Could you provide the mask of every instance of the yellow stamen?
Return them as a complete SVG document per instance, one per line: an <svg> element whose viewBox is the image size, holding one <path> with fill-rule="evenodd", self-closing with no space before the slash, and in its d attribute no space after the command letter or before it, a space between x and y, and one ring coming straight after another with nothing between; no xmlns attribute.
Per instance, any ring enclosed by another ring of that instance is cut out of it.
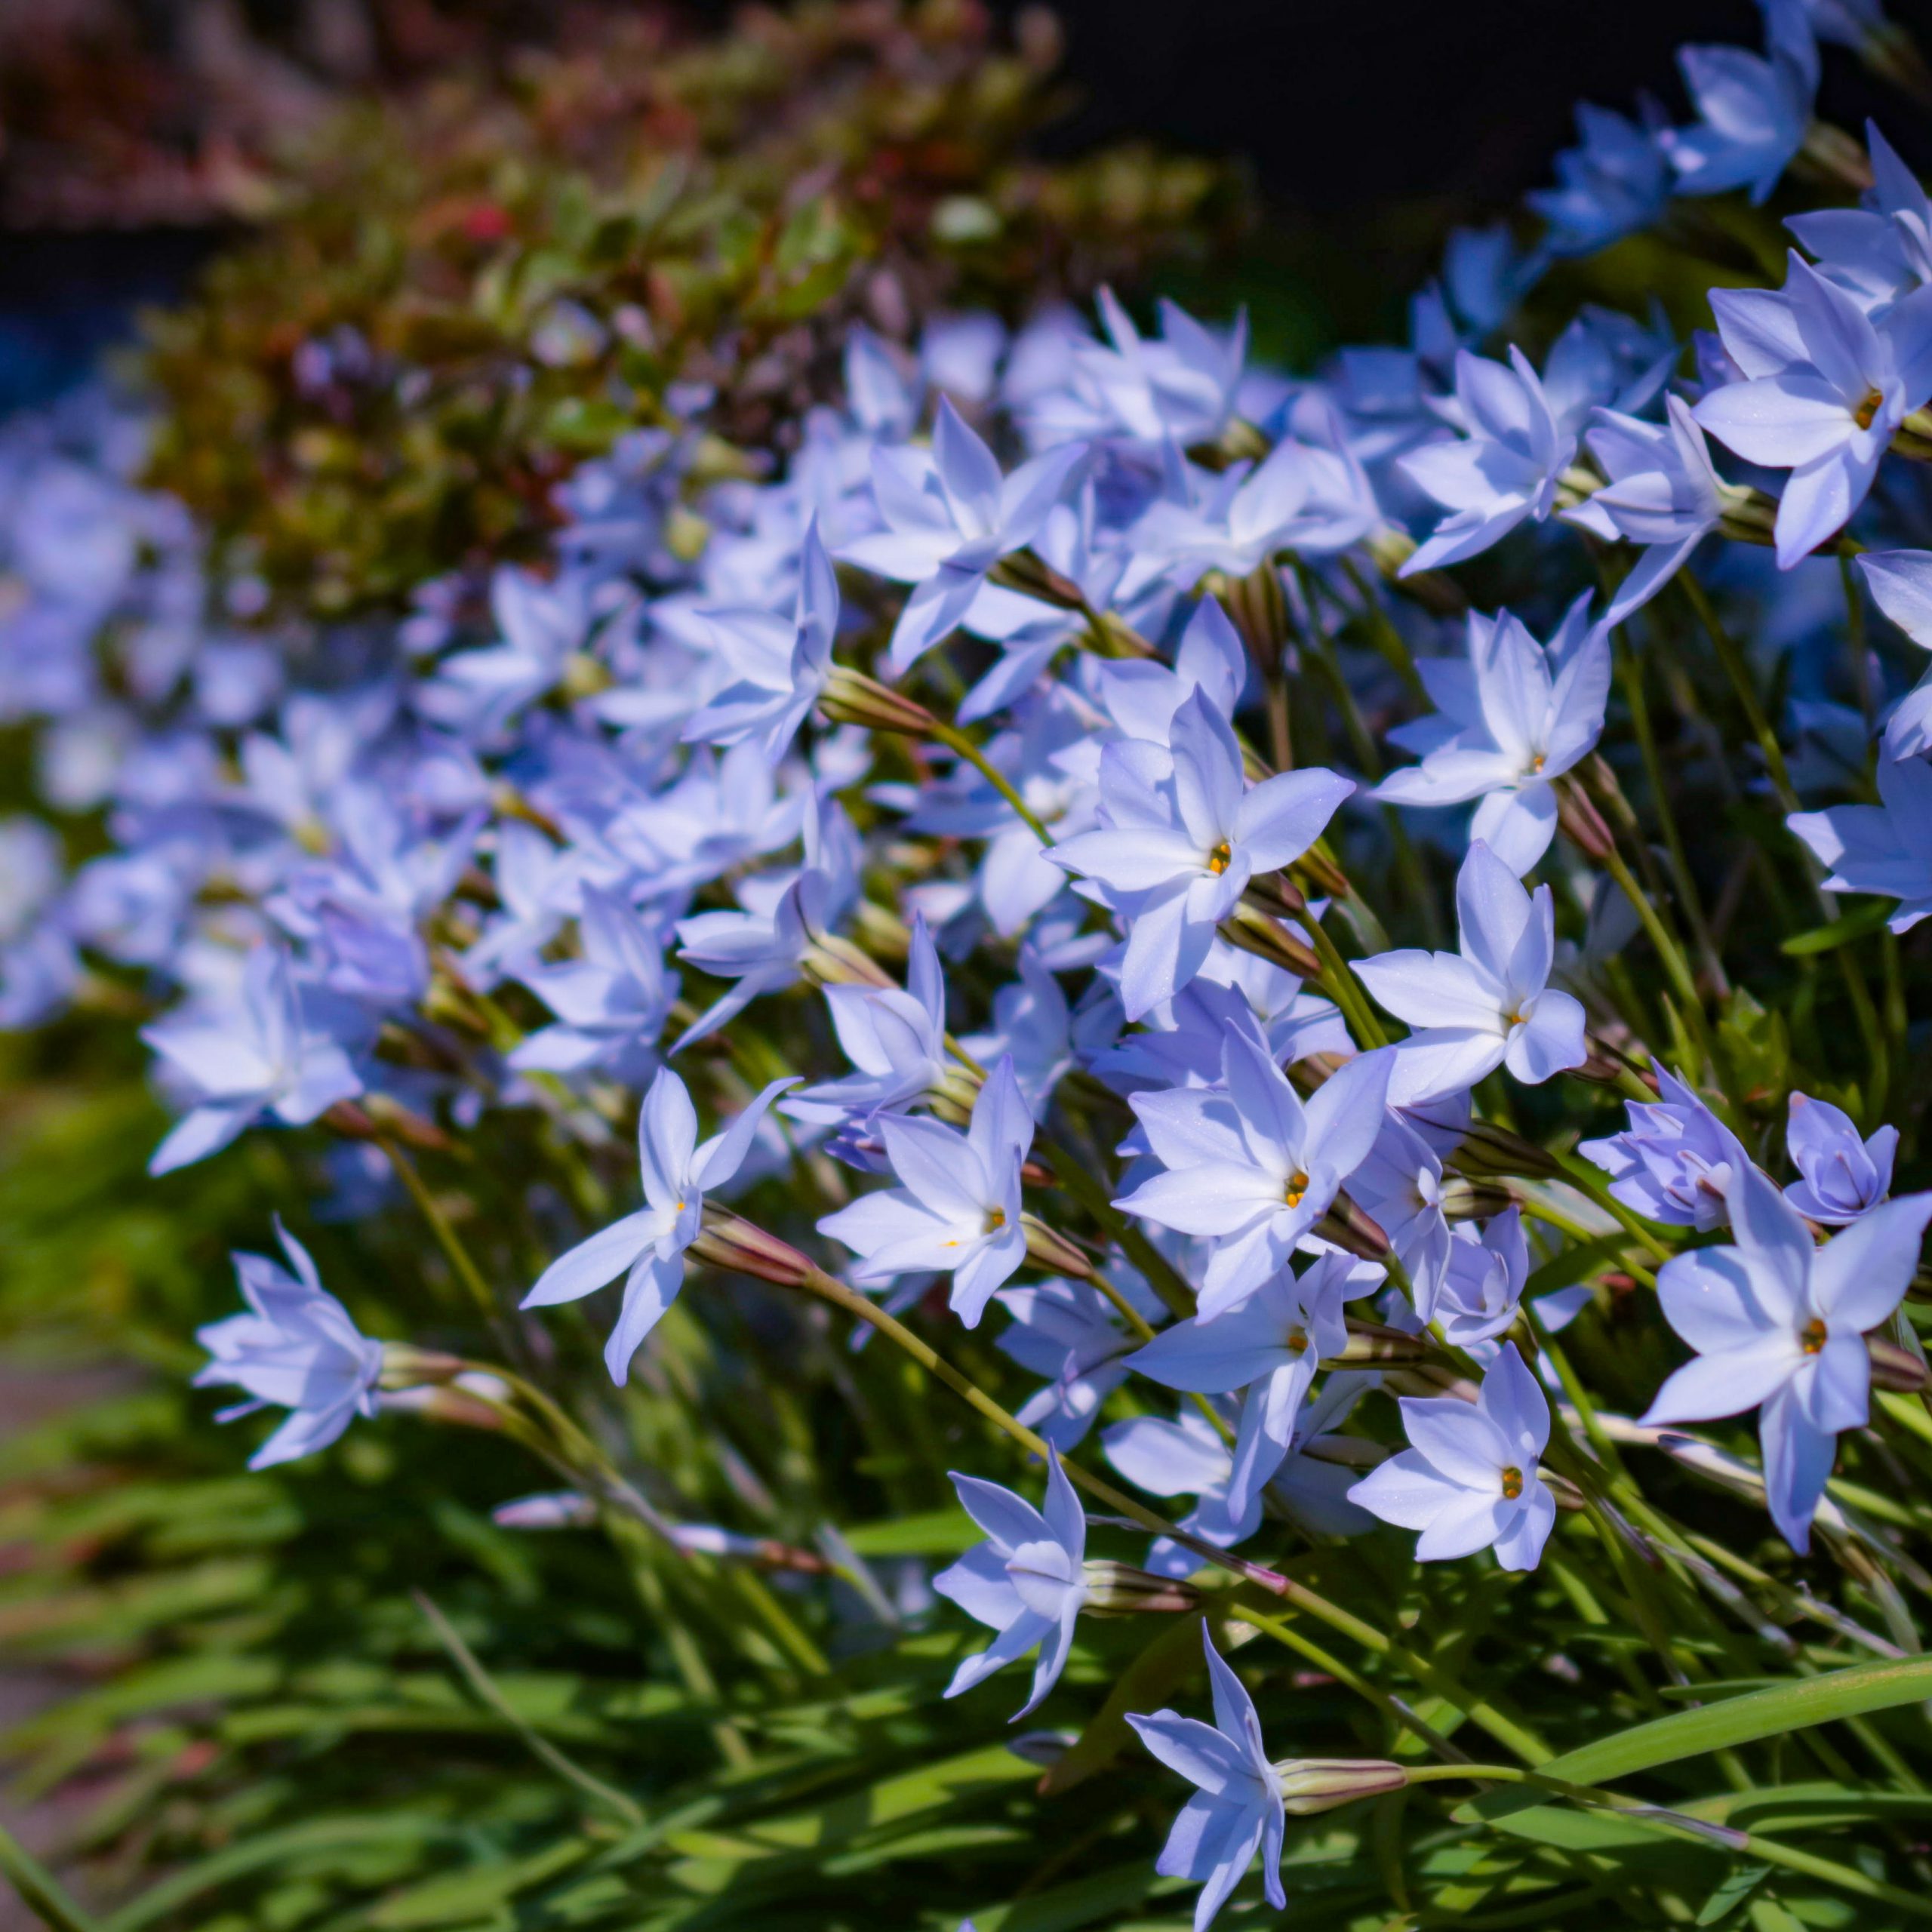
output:
<svg viewBox="0 0 1932 1932"><path fill-rule="evenodd" d="M1869 429L1883 400L1881 392L1875 387L1869 387L1854 412L1854 421L1860 429Z"/></svg>
<svg viewBox="0 0 1932 1932"><path fill-rule="evenodd" d="M985 1214L983 1232L989 1235L1003 1229L1007 1224L1007 1217L1003 1209L996 1206L988 1208Z"/></svg>
<svg viewBox="0 0 1932 1932"><path fill-rule="evenodd" d="M1231 843L1224 841L1211 850L1206 858L1206 869L1211 875L1220 875L1225 872L1232 860Z"/></svg>
<svg viewBox="0 0 1932 1932"><path fill-rule="evenodd" d="M1826 1324L1822 1318L1813 1318L1800 1333L1801 1347L1806 1355L1814 1355L1822 1352L1828 1340Z"/></svg>
<svg viewBox="0 0 1932 1932"><path fill-rule="evenodd" d="M1291 1329L1284 1339L1284 1346L1287 1351L1297 1357L1305 1352L1309 1345L1308 1337L1304 1329L1298 1326Z"/></svg>
<svg viewBox="0 0 1932 1932"><path fill-rule="evenodd" d="M1501 1472L1501 1491L1504 1499L1512 1500L1518 1500L1523 1493L1524 1479L1521 1469L1511 1465L1504 1468Z"/></svg>
<svg viewBox="0 0 1932 1932"><path fill-rule="evenodd" d="M1284 1189L1284 1199L1287 1205L1291 1208L1300 1206L1309 1185L1309 1177L1305 1171L1297 1169L1287 1180Z"/></svg>

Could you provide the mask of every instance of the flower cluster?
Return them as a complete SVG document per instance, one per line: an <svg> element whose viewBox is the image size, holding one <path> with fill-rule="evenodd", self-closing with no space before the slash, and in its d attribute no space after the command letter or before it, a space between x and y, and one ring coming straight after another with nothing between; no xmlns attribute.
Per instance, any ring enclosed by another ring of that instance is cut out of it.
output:
<svg viewBox="0 0 1932 1932"><path fill-rule="evenodd" d="M722 465L701 389L558 485L551 557L424 581L380 635L298 635L244 573L208 571L192 521L131 482L125 423L78 414L10 438L0 715L32 726L45 814L0 826L0 1018L21 1029L114 996L148 1002L155 1082L176 1113L152 1171L215 1158L244 1134L306 1129L355 1213L427 1201L414 1164L513 1121L547 1165L488 1177L553 1257L508 1280L525 1235L463 1266L493 1322L583 1300L622 1384L696 1269L749 1275L854 1315L1043 1464L1041 1503L968 1472L952 1479L979 1542L932 1586L995 1634L948 1694L1034 1656L1027 1712L1054 1694L1087 1618L1200 1613L1228 1645L1262 1629L1283 1552L1360 1539L1389 1574L1415 1561L1535 1573L1552 1549L1647 1566L1710 1615L1735 1614L1742 1576L1794 1617L1810 1601L1753 1561L1724 1574L1671 1485L1712 1470L1801 1556L1817 1534L1878 1604L1925 1574L1832 1491L1835 1468L1904 1469L1923 1417L1867 1456L1884 1391L1924 1383L1912 1291L1932 1194L1915 1188L1924 960L1896 943L1932 906L1932 705L1895 635L1869 650L1866 597L1914 645L1932 647L1931 503L1911 469L1932 448L1932 204L1875 128L1863 151L1814 123L1817 38L1860 11L1771 0L1766 51L1687 50L1694 125L1587 109L1527 252L1505 235L1459 237L1404 348L1350 351L1306 381L1256 365L1245 337L1164 306L1149 334L1123 308L933 316L914 342L849 329L841 401L806 414L783 460ZM249 1312L205 1331L205 1374L290 1412L258 1462L315 1451L380 1406L516 1414L577 1484L571 1510L626 1510L669 1536L646 1491L522 1374L364 1339L288 1235L292 1266L237 1257ZM1534 361L1506 329L1549 267L1663 220L1673 198L1770 193L1799 154L1860 175L1860 204L1801 214L1781 287L1717 289L1693 356L1665 321L1586 308ZM1287 1818L1403 1784L1396 1762L1269 1761L1249 1691L1208 1638L1215 1721L1128 1712L1147 1749L1195 1785L1158 1869L1198 1882L1204 1927L1258 1857L1275 1906ZM1817 612L1774 681L1727 628L1759 598ZM951 1361L988 1318L1028 1386L1008 1404ZM52 824L85 820L104 836L73 863ZM1472 608L1472 585L1515 584L1521 609ZM1374 1693L1432 1751L1436 1723ZM1127 1524L1135 1561L1088 1555Z"/></svg>

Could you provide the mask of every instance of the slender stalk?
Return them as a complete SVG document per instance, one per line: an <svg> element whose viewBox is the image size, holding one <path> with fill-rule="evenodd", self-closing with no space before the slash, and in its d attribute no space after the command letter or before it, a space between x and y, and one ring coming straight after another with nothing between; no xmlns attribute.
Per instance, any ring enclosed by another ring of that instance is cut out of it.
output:
<svg viewBox="0 0 1932 1932"><path fill-rule="evenodd" d="M494 1328L500 1317L494 1296L454 1226L415 1167L414 1161L393 1135L380 1129L375 1136L429 1227L438 1244L486 1325Z"/></svg>
<svg viewBox="0 0 1932 1932"><path fill-rule="evenodd" d="M1323 969L1320 983L1343 1014L1344 1019L1364 1048L1380 1048L1389 1044L1388 1035L1374 1015L1364 989L1320 921L1310 915L1298 922L1308 932Z"/></svg>
<svg viewBox="0 0 1932 1932"><path fill-rule="evenodd" d="M929 728L929 735L970 762L995 789L1044 846L1053 844L1053 838L1041 820L1031 811L1013 784L989 760L968 736L954 726L935 719Z"/></svg>
<svg viewBox="0 0 1932 1932"><path fill-rule="evenodd" d="M0 1876L4 1876L26 1906L53 1932L103 1932L99 1921L78 1906L57 1879L4 1826L0 1824Z"/></svg>

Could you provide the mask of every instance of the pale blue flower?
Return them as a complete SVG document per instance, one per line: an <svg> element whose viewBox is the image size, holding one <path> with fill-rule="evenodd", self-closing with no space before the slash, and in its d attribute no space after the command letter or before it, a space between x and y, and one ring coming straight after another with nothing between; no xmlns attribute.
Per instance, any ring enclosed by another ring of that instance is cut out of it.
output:
<svg viewBox="0 0 1932 1932"><path fill-rule="evenodd" d="M1890 1318L1916 1271L1924 1226L1932 1217L1932 1193L1909 1195L1875 1208L1820 1248L1770 1180L1749 1168L1733 1177L1727 1192L1736 1245L1704 1247L1675 1257L1659 1271L1658 1297L1667 1321L1697 1354L1667 1380L1643 1420L1647 1424L1709 1420L1758 1408L1769 1509L1779 1530L1801 1554L1808 1549L1810 1525L1833 1465L1837 1434L1867 1423L1871 1361L1863 1337Z"/></svg>
<svg viewBox="0 0 1932 1932"><path fill-rule="evenodd" d="M656 1062L656 1044L678 987L675 977L666 974L661 939L622 899L589 886L583 888L579 928L582 949L578 958L554 963L533 962L515 976L557 1015L556 1023L528 1035L509 1052L507 1063L518 1071L568 1074L604 1069L626 1083L639 1081Z"/></svg>
<svg viewBox="0 0 1932 1932"><path fill-rule="evenodd" d="M1847 288L1868 310L1876 311L1896 297L1932 281L1932 198L1874 123L1867 121L1866 142L1875 181L1857 208L1826 208L1789 217L1786 224L1816 258L1820 274Z"/></svg>
<svg viewBox="0 0 1932 1932"><path fill-rule="evenodd" d="M1574 601L1546 648L1539 644L1518 620L1506 611L1491 619L1472 612L1468 626L1468 660L1422 660L1420 667L1439 714L1391 731L1392 740L1423 755L1419 765L1390 774L1371 795L1395 804L1444 807L1480 799L1471 831L1519 877L1540 860L1555 834L1558 808L1553 782L1589 755L1602 731L1611 671L1607 631L1589 622L1589 594Z"/></svg>
<svg viewBox="0 0 1932 1932"><path fill-rule="evenodd" d="M1485 1375L1474 1404L1456 1398L1401 1398L1399 1404L1409 1447L1383 1463L1349 1491L1350 1499L1386 1521L1420 1532L1414 1553L1420 1561L1453 1560L1492 1546L1502 1568L1518 1571L1536 1568L1555 1517L1555 1497L1539 1470L1550 1431L1549 1404L1513 1343L1506 1343Z"/></svg>
<svg viewBox="0 0 1932 1932"><path fill-rule="evenodd" d="M999 558L1029 544L1086 457L1085 446L1075 442L1050 451L1004 478L991 451L943 396L936 415L931 450L878 448L872 454L873 490L884 528L843 546L840 557L875 574L914 586L896 626L887 662L899 675L961 622Z"/></svg>
<svg viewBox="0 0 1932 1932"><path fill-rule="evenodd" d="M1134 740L1107 746L1100 764L1102 827L1054 844L1048 856L1081 879L1130 922L1121 989L1128 1018L1135 1019L1189 984L1204 964L1218 923L1232 912L1252 876L1287 866L1309 848L1354 784L1321 768L1282 774L1247 788L1238 744L1227 720L1199 689L1174 713L1168 748Z"/></svg>
<svg viewBox="0 0 1932 1932"><path fill-rule="evenodd" d="M1466 433L1461 440L1426 444L1400 458L1397 468L1449 513L1401 568L1404 575L1464 560L1488 549L1525 519L1545 520L1554 508L1558 480L1576 457L1576 425L1565 421L1527 358L1512 345L1507 367L1459 349L1455 360L1455 412Z"/></svg>
<svg viewBox="0 0 1932 1932"><path fill-rule="evenodd" d="M660 1069L645 1097L638 1121L640 1166L646 1204L586 1240L549 1265L520 1306L526 1309L579 1300L623 1274L626 1275L622 1307L604 1353L613 1381L624 1383L635 1352L675 1299L683 1284L685 1251L701 1232L704 1192L724 1186L738 1172L770 1103L794 1081L782 1078L768 1084L721 1133L699 1142L697 1115L684 1082L668 1069Z"/></svg>
<svg viewBox="0 0 1932 1932"><path fill-rule="evenodd" d="M520 820L509 820L497 827L492 876L502 907L462 957L465 975L481 990L488 990L501 977L516 977L522 968L539 964L541 952L583 906L583 856L573 847L556 847L543 832Z"/></svg>
<svg viewBox="0 0 1932 1932"><path fill-rule="evenodd" d="M1214 1727L1168 1710L1128 1718L1148 1749L1162 1764L1199 1787L1179 1814L1155 1868L1161 1875L1185 1878L1202 1883L1193 1918L1193 1932L1204 1932L1260 1854L1267 1902L1278 1912L1287 1905L1279 1872L1286 1817L1279 1779L1266 1752L1253 1702L1237 1676L1220 1657L1204 1622L1201 1626L1216 1717Z"/></svg>
<svg viewBox="0 0 1932 1932"><path fill-rule="evenodd" d="M1573 995L1547 985L1554 957L1554 908L1551 888L1546 884L1530 895L1509 867L1478 840L1472 844L1459 873L1457 892L1460 952L1454 954L1403 949L1357 962L1355 971L1373 998L1417 1031L1398 1046L1389 1097L1396 1106L1417 1106L1464 1091L1502 1066L1524 1083L1535 1085L1588 1058L1584 1010Z"/></svg>
<svg viewBox="0 0 1932 1932"><path fill-rule="evenodd" d="M1036 1648L1039 1651L1029 1694L1014 1720L1026 1716L1044 1700L1063 1671L1086 1592L1083 1570L1087 1524L1084 1510L1055 1451L1051 1451L1044 1512L1004 1487L971 1475L949 1472L961 1506L989 1538L933 1580L933 1588L999 1634L986 1651L962 1661L946 1690L946 1697L956 1697Z"/></svg>
<svg viewBox="0 0 1932 1932"><path fill-rule="evenodd" d="M1586 102L1574 110L1582 143L1555 156L1556 189L1532 191L1524 198L1547 224L1543 245L1555 255L1590 254L1626 235L1647 227L1664 211L1672 187L1672 168L1653 127Z"/></svg>
<svg viewBox="0 0 1932 1932"><path fill-rule="evenodd" d="M1171 1389L1215 1395L1244 1392L1233 1454L1227 1507L1237 1521L1258 1514L1260 1495L1289 1453L1303 1403L1322 1359L1340 1355L1348 1340L1343 1303L1378 1290L1386 1277L1383 1268L1334 1250L1321 1255L1299 1278L1286 1268L1235 1305L1210 1318L1198 1316L1170 1326L1128 1359L1128 1367Z"/></svg>
<svg viewBox="0 0 1932 1932"><path fill-rule="evenodd" d="M1473 1223L1463 1221L1454 1227L1432 1306L1418 1311L1439 1327L1443 1338L1452 1346L1469 1352L1503 1334L1515 1322L1529 1271L1529 1254L1519 1209L1513 1205L1478 1229Z"/></svg>
<svg viewBox="0 0 1932 1932"><path fill-rule="evenodd" d="M424 715L480 738L499 732L525 706L547 693L563 678L570 659L583 649L597 620L587 578L570 571L548 583L514 565L500 566L491 580L491 607L500 641L488 647L459 652L443 660L433 678L417 694Z"/></svg>
<svg viewBox="0 0 1932 1932"><path fill-rule="evenodd" d="M995 1346L1029 1371L1051 1378L1015 1413L1057 1449L1069 1451L1084 1438L1105 1401L1128 1377L1126 1358L1140 1346L1140 1337L1128 1328L1115 1304L1090 1284L1054 1278L1038 1283L1001 1289L995 1298L1013 1318ZM1164 1306L1132 1266L1115 1254L1106 1263L1106 1278L1146 1321L1162 1319Z"/></svg>
<svg viewBox="0 0 1932 1932"><path fill-rule="evenodd" d="M250 1459L250 1469L262 1469L318 1451L340 1438L355 1417L376 1414L375 1388L383 1367L383 1344L362 1336L341 1303L323 1288L312 1257L277 1219L276 1232L294 1273L269 1257L240 1251L232 1255L238 1282L250 1311L201 1327L196 1338L212 1358L194 1377L195 1386L232 1386L243 1389L249 1399L222 1413L217 1420L230 1421L272 1404L291 1413Z"/></svg>
<svg viewBox="0 0 1932 1932"><path fill-rule="evenodd" d="M1762 291L1714 291L1712 300L1725 346L1747 379L1708 393L1694 411L1700 423L1749 462L1792 471L1780 503L1774 534L1779 566L1788 569L1838 531L1864 500L1894 434L1906 417L1932 397L1932 290L1921 290L1898 303L1875 325L1851 295L1827 281L1794 254L1782 298L1764 299Z"/></svg>
<svg viewBox="0 0 1932 1932"><path fill-rule="evenodd" d="M855 1071L840 1078L801 1087L786 1100L781 1111L803 1122L847 1128L861 1135L875 1132L880 1115L905 1112L940 1086L950 1060L946 1041L945 980L937 952L924 919L915 915L909 954L906 989L851 984L831 984L823 989L838 1041Z"/></svg>
<svg viewBox="0 0 1932 1932"><path fill-rule="evenodd" d="M1888 921L1894 932L1903 933L1932 912L1932 762L1916 758L1879 760L1875 771L1881 804L1844 805L1788 816L1786 824L1829 871L1823 883L1828 890L1888 897L1900 902Z"/></svg>
<svg viewBox="0 0 1932 1932"><path fill-rule="evenodd" d="M1801 146L1810 125L1819 74L1817 49L1808 32L1779 33L1774 27L1764 56L1730 45L1692 45L1679 50L1678 66L1700 118L1688 128L1666 131L1659 137L1675 171L1678 192L1694 195L1715 195L1747 186L1754 204L1766 199Z"/></svg>
<svg viewBox="0 0 1932 1932"><path fill-rule="evenodd" d="M148 1171L156 1176L200 1160L232 1142L245 1128L265 1115L287 1126L306 1125L337 1103L360 1094L364 1084L343 1046L306 1012L287 954L266 944L251 954L243 969L238 1001L222 1011L188 1010L171 1015L143 1029L142 1038L192 1089L193 1104L155 1151Z"/></svg>
<svg viewBox="0 0 1932 1932"><path fill-rule="evenodd" d="M851 1275L860 1286L881 1285L905 1273L930 1271L952 1273L950 1305L967 1327L976 1327L989 1300L1026 1258L1026 1237L1022 1222L1020 1168L1034 1133L1034 1122L1009 1061L1003 1060L987 1075L964 1135L929 1118L888 1114L877 1118L878 1131L900 1186L863 1196L817 1223L820 1232L841 1241L860 1257Z"/></svg>
<svg viewBox="0 0 1932 1932"><path fill-rule="evenodd" d="M1702 430L1687 403L1672 394L1666 397L1666 422L1657 426L1610 410L1598 410L1586 440L1610 481L1580 504L1559 513L1567 520L1608 541L1624 540L1643 547L1645 552L1615 590L1600 623L1605 630L1618 624L1654 597L1687 561L1700 540L1717 527L1724 511L1727 488L1712 463Z"/></svg>
<svg viewBox="0 0 1932 1932"><path fill-rule="evenodd" d="M801 552L795 611L789 620L761 608L739 608L697 613L708 628L714 649L728 666L734 678L686 722L681 735L687 741L731 745L755 735L768 760L780 760L829 677L840 608L835 575L814 521L807 528Z"/></svg>
<svg viewBox="0 0 1932 1932"><path fill-rule="evenodd" d="M1727 1217L1727 1193L1734 1179L1752 1164L1738 1140L1689 1086L1660 1064L1655 1068L1660 1095L1657 1103L1627 1103L1629 1127L1619 1135L1580 1143L1577 1152L1609 1174L1611 1193L1625 1204L1656 1222L1708 1232L1724 1224Z"/></svg>
<svg viewBox="0 0 1932 1932"><path fill-rule="evenodd" d="M1231 1030L1223 1043L1223 1087L1136 1094L1131 1101L1151 1148L1165 1168L1114 1205L1180 1233L1209 1238L1214 1244L1202 1282L1198 1312L1210 1321L1280 1272L1374 1144L1382 1121L1394 1056L1386 1050L1359 1056L1334 1073L1304 1104L1260 1045L1246 1032Z"/></svg>
<svg viewBox="0 0 1932 1932"><path fill-rule="evenodd" d="M858 897L859 838L835 802L821 811L814 794L807 798L802 831L804 865L795 875L741 879L735 889L742 909L704 912L677 922L679 957L712 977L734 981L731 989L690 1025L672 1045L674 1053L715 1032L758 997L795 983L814 945L841 922Z"/></svg>
<svg viewBox="0 0 1932 1932"><path fill-rule="evenodd" d="M1897 1127L1884 1124L1865 1139L1846 1112L1830 1103L1793 1091L1789 1099L1786 1148L1801 1177L1784 1189L1785 1198L1803 1216L1826 1226L1845 1226L1871 1212L1884 1200L1889 1191L1900 1136Z"/></svg>

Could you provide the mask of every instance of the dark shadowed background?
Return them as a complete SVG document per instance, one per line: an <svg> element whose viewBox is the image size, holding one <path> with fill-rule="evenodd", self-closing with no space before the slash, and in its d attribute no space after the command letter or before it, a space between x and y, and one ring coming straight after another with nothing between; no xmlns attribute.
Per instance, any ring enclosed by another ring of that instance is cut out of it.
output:
<svg viewBox="0 0 1932 1932"><path fill-rule="evenodd" d="M1134 135L1243 161L1266 195L1269 217L1246 292L1315 287L1319 303L1275 337L1277 350L1309 355L1331 340L1398 331L1404 298L1429 265L1450 224L1500 215L1548 174L1549 155L1571 138L1571 105L1582 98L1626 109L1648 89L1676 116L1687 112L1672 57L1686 40L1758 43L1761 20L1746 0L1060 0L1072 107L1050 140L1057 151ZM17 401L69 375L122 326L130 303L167 293L218 238L230 214L235 158L346 93L415 82L444 66L566 36L605 7L519 0L0 0L0 221L8 263L0 286L0 401ZM1932 125L1835 49L1827 56L1823 112L1851 130L1875 112L1907 156L1932 172ZM1894 0L1894 15L1932 39L1932 0ZM694 0L673 10L700 21L727 18L734 6Z"/></svg>

